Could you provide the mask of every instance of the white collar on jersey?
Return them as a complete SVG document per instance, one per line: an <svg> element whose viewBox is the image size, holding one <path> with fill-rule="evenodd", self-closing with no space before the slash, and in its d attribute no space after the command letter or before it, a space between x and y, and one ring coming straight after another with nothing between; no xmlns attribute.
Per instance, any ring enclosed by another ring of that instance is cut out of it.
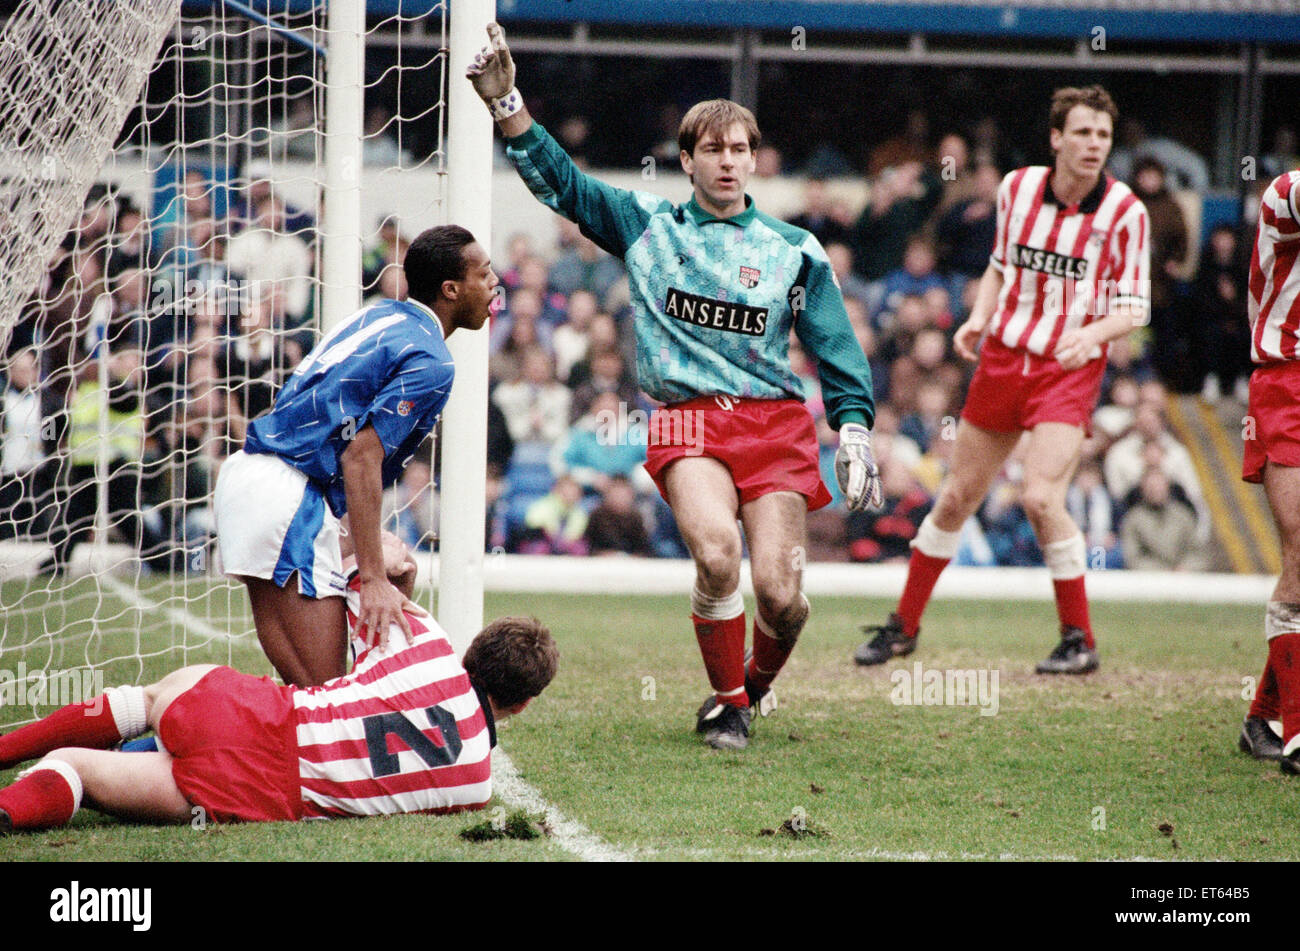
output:
<svg viewBox="0 0 1300 951"><path fill-rule="evenodd" d="M445 336L442 325L434 311L430 308L414 298L408 297L405 302L415 307L427 315L437 328L440 334L445 340Z"/></svg>

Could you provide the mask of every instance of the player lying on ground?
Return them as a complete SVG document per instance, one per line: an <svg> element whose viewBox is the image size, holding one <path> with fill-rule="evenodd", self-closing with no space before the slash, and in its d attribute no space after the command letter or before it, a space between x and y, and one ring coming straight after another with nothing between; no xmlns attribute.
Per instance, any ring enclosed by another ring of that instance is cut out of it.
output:
<svg viewBox="0 0 1300 951"><path fill-rule="evenodd" d="M750 111L726 99L699 103L687 112L679 129L680 160L693 185L693 198L678 206L654 195L616 189L582 173L550 135L532 120L514 83L515 70L500 26L489 25L490 44L470 67L469 78L499 124L512 162L536 198L578 224L593 242L626 262L634 310L639 384L651 398L668 405L651 416L646 467L671 509L698 571L691 601L695 632L713 692L697 714L697 729L713 747L742 749L748 742L751 704L760 706L793 649L810 611L800 589L807 512L831 501L819 475L817 438L799 377L790 368L788 345L792 328L817 365L830 425L841 432L837 467L851 509L880 503L879 477L869 446L874 409L870 368L851 326L827 256L813 235L759 212L745 191L761 135ZM752 660L745 661L746 624L739 582L741 547L738 515L748 541L757 607Z"/></svg>
<svg viewBox="0 0 1300 951"><path fill-rule="evenodd" d="M998 191L996 243L968 320L955 333L956 352L978 363L959 422L951 465L935 503L913 540L906 584L896 611L855 654L857 664L874 665L915 650L923 610L943 569L957 552L962 525L978 508L1005 461L1024 433L1029 432L1021 502L1031 523L1054 584L1061 634L1059 646L1036 668L1039 673L1084 674L1099 666L1084 583L1087 555L1083 536L1064 504L1105 372L1107 343L1145 322L1149 304L1149 225L1146 209L1127 186L1104 173L1118 111L1104 88L1057 89L1050 109L1050 140L1055 165L1022 168L1006 175Z"/></svg>
<svg viewBox="0 0 1300 951"><path fill-rule="evenodd" d="M1300 171L1291 171L1276 178L1265 191L1259 213L1258 233L1250 267L1248 308L1252 329L1252 359L1257 366L1250 379L1248 414L1254 430L1245 439L1243 473L1245 481L1264 484L1282 546L1282 571L1266 610L1267 662L1242 729L1239 748L1261 759L1280 760L1283 772L1300 775ZM1281 738L1270 723L1281 720Z"/></svg>
<svg viewBox="0 0 1300 951"><path fill-rule="evenodd" d="M0 794L0 831L53 828L68 822L82 804L131 821L187 824L201 813L209 822L262 821L423 812L450 812L483 807L491 797L490 757L497 719L518 713L547 686L557 671L558 651L548 631L534 619L502 618L484 628L459 662L446 636L432 620L406 607L409 638L395 624L380 646L357 637L358 658L353 672L319 687L296 688L209 664L185 667L146 687L115 687L89 702L64 707L40 721L0 737L0 769L43 756ZM153 728L166 751L147 753L114 752L106 748ZM349 625L359 634L359 578L354 574L347 595Z"/></svg>
<svg viewBox="0 0 1300 951"><path fill-rule="evenodd" d="M409 294L406 301L386 300L365 308L327 332L298 366L278 394L272 411L249 424L245 445L220 467L214 498L217 540L224 572L245 582L260 643L284 682L312 686L345 673L347 647L340 545L340 520L346 516L346 538L355 551L361 579L360 608L362 630L386 631L392 622L405 629L401 597L382 572L380 513L383 488L395 481L437 421L451 389L455 369L445 341L457 328L479 329L487 319L497 280L485 251L464 228L445 226L424 231L409 245L403 264Z"/></svg>

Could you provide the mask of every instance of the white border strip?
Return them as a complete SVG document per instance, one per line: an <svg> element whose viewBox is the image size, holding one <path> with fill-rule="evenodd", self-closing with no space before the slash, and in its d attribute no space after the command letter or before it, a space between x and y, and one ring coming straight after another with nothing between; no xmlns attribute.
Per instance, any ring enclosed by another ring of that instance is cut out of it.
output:
<svg viewBox="0 0 1300 951"><path fill-rule="evenodd" d="M591 558L492 554L484 562L485 590L501 592L548 592L574 594L689 594L695 575L693 564L686 560L631 558ZM1094 601L1202 603L1266 604L1277 580L1274 576L1117 570L1097 570L1086 573L1089 598ZM934 595L938 598L1052 601L1054 595L1047 568L983 568L951 567L942 574ZM811 563L804 570L804 591L810 595L896 598L902 591L906 576L906 564L868 565L841 563ZM748 561L742 565L742 586L752 589ZM429 559L420 559L421 584L431 583L424 575ZM437 582L437 562L435 558L433 583Z"/></svg>
<svg viewBox="0 0 1300 951"><path fill-rule="evenodd" d="M500 592L588 594L689 594L695 575L691 561L624 557L594 558L492 554L486 556L483 565L485 590ZM1089 598L1094 601L1261 604L1267 603L1277 579L1273 576L1117 570L1089 570L1086 575ZM934 596L941 598L1052 601L1053 591L1046 568L981 568L949 567L940 578ZM868 565L845 563L809 563L804 570L804 591L810 595L894 598L901 593L906 576L906 565ZM0 580L30 577L49 547L18 543L0 543ZM420 585L439 585L438 558L418 558ZM97 564L78 558L72 575L94 570ZM752 589L748 561L742 565L742 584ZM99 578L110 578L106 565L99 565ZM129 588L112 586L120 593ZM219 632L209 636L231 637Z"/></svg>

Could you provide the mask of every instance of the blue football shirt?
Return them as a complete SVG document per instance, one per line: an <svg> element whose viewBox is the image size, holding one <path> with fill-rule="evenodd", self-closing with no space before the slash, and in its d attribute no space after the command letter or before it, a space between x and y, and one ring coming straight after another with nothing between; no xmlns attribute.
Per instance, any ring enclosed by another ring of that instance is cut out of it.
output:
<svg viewBox="0 0 1300 951"><path fill-rule="evenodd" d="M383 445L382 483L391 486L435 424L448 398L454 377L454 365L443 336L442 328L432 311L415 301L386 300L363 309L331 330L299 364L277 396L273 410L250 423L244 449L248 453L274 454L309 478L321 490L333 513L340 518L347 510L340 460L351 439L367 425L372 425Z"/></svg>

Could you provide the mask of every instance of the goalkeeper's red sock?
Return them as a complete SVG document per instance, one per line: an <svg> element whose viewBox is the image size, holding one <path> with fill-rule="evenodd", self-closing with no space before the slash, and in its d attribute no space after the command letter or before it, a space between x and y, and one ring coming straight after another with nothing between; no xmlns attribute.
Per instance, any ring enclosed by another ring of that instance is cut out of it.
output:
<svg viewBox="0 0 1300 951"><path fill-rule="evenodd" d="M1249 717L1272 721L1280 719L1280 701L1277 680L1273 673L1272 666L1272 652L1267 660L1248 713Z"/></svg>
<svg viewBox="0 0 1300 951"><path fill-rule="evenodd" d="M716 598L703 594L697 586L692 595L692 620L709 681L720 702L743 707L748 706L744 685L744 650L746 631L743 599L738 589L730 595Z"/></svg>
<svg viewBox="0 0 1300 951"><path fill-rule="evenodd" d="M46 759L35 765L10 786L0 790L0 807L8 816L13 829L39 830L53 828L66 824L79 808L83 792L81 779L70 764L57 759Z"/></svg>
<svg viewBox="0 0 1300 951"><path fill-rule="evenodd" d="M923 519L912 545L907 577L897 610L906 636L915 637L919 629L922 615L941 573L958 551L960 532L940 529L934 521L932 512Z"/></svg>
<svg viewBox="0 0 1300 951"><path fill-rule="evenodd" d="M1300 733L1300 633L1286 633L1273 637L1269 642L1269 657L1268 666L1273 672L1280 701L1280 713L1283 726L1282 742L1285 749Z"/></svg>
<svg viewBox="0 0 1300 951"><path fill-rule="evenodd" d="M65 706L39 721L0 737L0 770L36 758L61 747L71 746L106 749L123 740L141 735L147 728L143 688L135 686L109 688L103 694L87 702Z"/></svg>
<svg viewBox="0 0 1300 951"><path fill-rule="evenodd" d="M806 597L800 594L801 612L790 625L786 638L780 638L761 614L756 612L753 635L753 653L746 672L747 681L760 690L769 688L790 657L800 632L807 620L809 607ZM757 698L750 697L751 703Z"/></svg>
<svg viewBox="0 0 1300 951"><path fill-rule="evenodd" d="M753 653L746 672L748 681L760 690L769 688L787 661L793 649L793 644L787 645L777 638L759 614L756 613L753 634ZM756 699L750 697L751 704Z"/></svg>

